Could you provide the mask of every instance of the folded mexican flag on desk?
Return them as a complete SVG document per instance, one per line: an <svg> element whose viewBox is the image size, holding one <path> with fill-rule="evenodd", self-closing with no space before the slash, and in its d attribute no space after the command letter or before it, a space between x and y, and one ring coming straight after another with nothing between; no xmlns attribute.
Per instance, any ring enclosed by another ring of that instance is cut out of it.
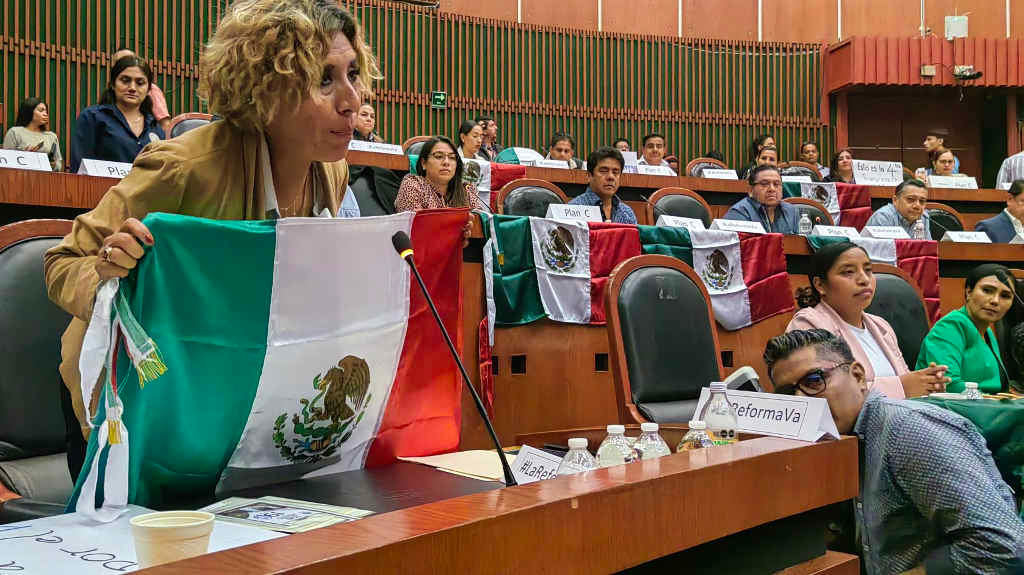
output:
<svg viewBox="0 0 1024 575"><path fill-rule="evenodd" d="M109 521L126 502L152 507L212 495L216 485L224 491L391 462L397 456L429 455L455 449L459 443L461 386L456 367L406 263L394 251L390 236L401 229L412 237L417 263L456 345L460 345L462 237L466 210L442 210L357 219L304 218L269 221L216 221L156 213L144 219L156 240L131 276L115 287L101 286L81 362L86 405L105 363L116 378L104 378L85 465L69 506ZM108 503L103 509L93 509L96 499Z"/></svg>

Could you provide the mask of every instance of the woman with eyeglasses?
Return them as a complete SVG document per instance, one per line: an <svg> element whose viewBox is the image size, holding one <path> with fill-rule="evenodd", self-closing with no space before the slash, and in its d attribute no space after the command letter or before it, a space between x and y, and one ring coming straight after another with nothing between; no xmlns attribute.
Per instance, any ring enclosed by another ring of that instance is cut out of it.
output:
<svg viewBox="0 0 1024 575"><path fill-rule="evenodd" d="M483 209L478 194L463 182L463 162L451 140L443 136L434 136L422 146L416 165L416 173L407 174L401 182L395 205L397 211L415 211L426 209L467 207L475 211Z"/></svg>
<svg viewBox="0 0 1024 575"><path fill-rule="evenodd" d="M944 390L949 378L945 376L946 367L941 361L923 362L917 371L910 371L901 353L894 330L886 320L865 311L872 301L876 285L871 261L864 249L848 241L826 245L811 257L810 287L797 290L797 300L801 307L785 330L824 329L842 338L851 349L857 362L864 366L867 379L875 389L892 398L913 397Z"/></svg>
<svg viewBox="0 0 1024 575"><path fill-rule="evenodd" d="M922 343L918 359L918 366L932 362L940 362L948 365L951 382L948 387L951 392L962 392L966 381L978 382L978 389L984 393L996 393L1006 390L1009 383L993 327L1010 309L1016 296L1013 276L1006 267L996 264L983 264L972 269L965 279L965 306L948 313L934 325Z"/></svg>

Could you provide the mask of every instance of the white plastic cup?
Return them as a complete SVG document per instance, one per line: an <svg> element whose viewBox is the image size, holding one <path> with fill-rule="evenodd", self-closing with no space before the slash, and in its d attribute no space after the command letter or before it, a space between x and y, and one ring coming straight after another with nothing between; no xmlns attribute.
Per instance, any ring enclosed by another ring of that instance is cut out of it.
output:
<svg viewBox="0 0 1024 575"><path fill-rule="evenodd" d="M137 561L141 569L205 554L208 550L210 535L214 525L214 514L201 511L168 511L151 513L137 516L130 520L135 546Z"/></svg>

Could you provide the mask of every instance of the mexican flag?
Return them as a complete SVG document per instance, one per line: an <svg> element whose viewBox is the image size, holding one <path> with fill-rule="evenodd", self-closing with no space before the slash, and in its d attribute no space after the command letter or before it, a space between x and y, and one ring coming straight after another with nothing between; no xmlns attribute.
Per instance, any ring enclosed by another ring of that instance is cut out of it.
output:
<svg viewBox="0 0 1024 575"><path fill-rule="evenodd" d="M913 277L923 292L925 306L931 322L938 321L940 312L938 241L923 240L864 238L852 239L821 236L808 236L807 240L812 250L816 251L826 244L847 241L851 241L864 248L872 261L892 265L898 267Z"/></svg>
<svg viewBox="0 0 1024 575"><path fill-rule="evenodd" d="M571 221L496 215L483 217L485 234L484 263L488 296L488 315L491 326L523 325L545 317L555 321L580 324L601 324L605 322L604 297L609 277L615 266L628 258L646 253L659 253L677 257L693 267L708 289L717 321L726 329L735 330L793 308L782 244L782 236L777 234L753 235L714 230L698 232L677 228Z"/></svg>
<svg viewBox="0 0 1024 575"><path fill-rule="evenodd" d="M818 183L784 182L784 197L807 197L817 200L826 206L836 224L861 230L872 214L870 188L863 185L840 183Z"/></svg>
<svg viewBox="0 0 1024 575"><path fill-rule="evenodd" d="M100 372L113 374L103 379L85 464L68 507L108 521L118 516L124 503L162 507L224 491L388 463L398 456L428 455L455 449L459 442L461 385L457 369L407 265L395 252L390 237L400 230L411 235L417 264L457 345L461 345L461 246L466 210L438 210L359 219L301 218L260 221L216 221L155 213L144 219L156 240L128 279L101 285L82 355L83 393L87 406Z"/></svg>

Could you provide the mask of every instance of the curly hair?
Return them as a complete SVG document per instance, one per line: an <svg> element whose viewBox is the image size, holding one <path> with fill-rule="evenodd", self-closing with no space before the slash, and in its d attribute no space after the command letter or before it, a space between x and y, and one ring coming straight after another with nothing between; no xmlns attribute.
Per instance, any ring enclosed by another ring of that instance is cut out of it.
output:
<svg viewBox="0 0 1024 575"><path fill-rule="evenodd" d="M323 63L335 35L342 32L354 48L358 70L358 86L364 98L371 96L371 81L381 78L375 57L363 38L361 28L353 16L330 0L236 0L199 57L199 96L207 102L210 112L247 131L262 131L282 108L296 107L318 85L323 73Z"/></svg>

